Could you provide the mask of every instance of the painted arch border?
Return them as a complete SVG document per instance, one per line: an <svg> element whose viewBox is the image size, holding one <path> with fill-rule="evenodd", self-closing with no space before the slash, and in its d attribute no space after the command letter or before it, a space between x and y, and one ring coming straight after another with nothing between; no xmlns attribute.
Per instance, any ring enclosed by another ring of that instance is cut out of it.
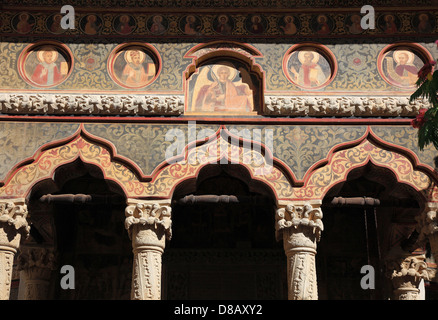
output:
<svg viewBox="0 0 438 320"><path fill-rule="evenodd" d="M79 159L85 163L95 165L102 170L104 178L116 182L123 190L127 198L147 198L170 199L177 185L187 179L195 178L200 170L211 162L203 162L190 167L186 161L192 152L197 151L225 137L234 137L232 133L223 125L211 136L193 142L186 145L182 154L175 157L182 161L172 163L166 160L156 167L151 176L143 175L140 168L128 158L118 155L112 143L87 133L83 125L82 123L72 136L43 145L30 157L15 165L8 173L4 184L0 184L0 198L26 198L35 184L46 179L53 179L56 169ZM329 152L326 158L314 164L308 171L303 180L297 181L287 164L274 157L271 150L259 142L260 151L259 155L273 161L274 175L257 175L254 167L238 161L251 173L251 178L265 183L273 192L277 201L286 200L321 200L327 191L336 184L346 180L349 172L365 165L370 161L376 165L387 168L394 173L398 181L409 185L431 201L438 202L438 174L429 166L421 163L415 153L404 147L389 143L378 137L368 125L366 132L358 139L336 145ZM318 175L331 173L336 163L345 152L355 152L363 158L358 162L345 162L349 167L340 174L337 179L319 187L318 193L308 192L318 187L315 182ZM386 163L370 156L373 151L386 153L395 159L399 159L408 165L409 175L402 175ZM259 143L234 135L239 143L239 153L243 148L242 143Z"/></svg>
<svg viewBox="0 0 438 320"><path fill-rule="evenodd" d="M80 124L75 133L69 137L47 143L40 147L32 156L25 159L15 165L8 173L3 181L0 181L0 199L17 198L27 198L30 194L33 187L38 183L44 180L53 179L56 171L60 167L74 162L79 159L84 163L97 166L102 172L105 180L110 180L116 183L123 191L126 197L133 192L144 179L141 173L141 169L129 159L117 154L116 149L111 143L99 137L94 136L86 131L84 124ZM30 176L30 180L24 181L26 176Z"/></svg>
<svg viewBox="0 0 438 320"><path fill-rule="evenodd" d="M361 168L370 162L377 166L389 169L395 176L398 182L406 184L414 188L425 200L433 202L438 202L438 175L435 169L421 162L416 154L411 150L404 147L386 141L376 135L370 126L367 126L365 133L359 138L355 140L341 143L333 147L329 152L326 158L319 161L312 165L306 173L302 181L298 181L300 187L294 189L294 194L291 200L322 200L327 192L337 184L346 181L350 172L355 169ZM340 158L341 153L355 150L358 154L362 154L363 160L359 162L344 162L351 166L342 172L335 181L331 180L328 184L324 185L315 183L316 178L323 174L328 175L333 173L333 167L340 164L336 163ZM404 175L386 163L377 159L372 157L373 150L389 154L394 159L402 159L409 167L409 175ZM418 179L412 178L412 175L422 176Z"/></svg>
<svg viewBox="0 0 438 320"><path fill-rule="evenodd" d="M171 199L176 186L184 180L195 178L200 170L211 161L203 162L195 166L181 165L181 162L169 163L173 159L165 160L154 169L151 175L144 175L139 167L131 160L118 154L114 145L109 141L91 134L86 131L84 124L80 124L75 133L69 137L47 143L39 148L34 154L18 163L9 171L4 180L0 182L0 199L28 198L34 186L41 181L54 178L56 170L62 166L70 164L79 159L84 163L97 166L102 172L104 179L114 181L123 191L126 198L146 198ZM283 194L285 199L292 195L294 180L287 165L274 157L271 151L264 144L257 141L245 139L228 131L222 124L213 135L193 142L186 145L182 154L175 156L173 160L177 159L185 161L190 156L190 152L196 152L200 149L219 140L224 141L224 137L234 137L238 143L239 155L245 143L258 144L259 155L272 161L273 172L265 173L265 168L255 168L239 161L250 173L252 179L263 182L270 188L277 199Z"/></svg>

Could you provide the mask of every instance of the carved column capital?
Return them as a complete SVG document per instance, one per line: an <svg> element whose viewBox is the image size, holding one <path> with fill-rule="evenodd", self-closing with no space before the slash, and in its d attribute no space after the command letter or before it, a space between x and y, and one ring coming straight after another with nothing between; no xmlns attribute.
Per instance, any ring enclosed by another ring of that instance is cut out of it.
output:
<svg viewBox="0 0 438 320"><path fill-rule="evenodd" d="M150 231L156 235L156 245L163 246L166 239L170 240L172 235L171 224L171 212L170 201L166 200L146 200L128 199L125 211L125 227L131 240L133 241L134 248L140 245L150 243L153 239L147 236L150 232L145 233L141 231Z"/></svg>
<svg viewBox="0 0 438 320"><path fill-rule="evenodd" d="M19 245L20 238L22 237L27 238L29 235L30 227L27 221L27 217L28 213L27 206L24 199L0 199L0 229L2 230L0 234L0 246L5 246L13 248L15 252Z"/></svg>
<svg viewBox="0 0 438 320"><path fill-rule="evenodd" d="M128 199L127 206L125 212L125 227L132 242L134 256L133 263L132 285L131 292L131 299L136 300L157 300L161 298L161 256L164 250L166 239L171 240L171 213L170 200L146 200Z"/></svg>
<svg viewBox="0 0 438 320"><path fill-rule="evenodd" d="M30 229L26 219L28 213L27 206L24 199L1 199L0 202L0 299L2 300L9 299L10 289L12 274L14 256L20 244L21 237L28 237Z"/></svg>
<svg viewBox="0 0 438 320"><path fill-rule="evenodd" d="M20 247L20 253L17 258L17 270L20 271L20 286L19 299L28 300L43 300L48 299L49 286L52 273L56 268L56 256L53 248L29 246Z"/></svg>
<svg viewBox="0 0 438 320"><path fill-rule="evenodd" d="M316 242L319 242L323 228L322 218L323 216L321 208L320 210L321 201L311 201L299 202L296 201L292 202L288 202L280 203L276 213L276 238L279 242L282 238L285 242L285 250L302 247L306 247L316 249Z"/></svg>
<svg viewBox="0 0 438 320"><path fill-rule="evenodd" d="M295 201L279 203L279 207L276 212L276 237L278 242L283 237L283 245L287 258L288 296L288 300L317 300L318 296L317 290L316 267L315 261L316 249L316 244L320 239L323 229L321 205L321 201L311 201L301 202Z"/></svg>
<svg viewBox="0 0 438 320"><path fill-rule="evenodd" d="M55 252L53 248L28 246L24 246L20 248L20 252L17 258L17 270L21 271L25 270L29 270L33 268L40 268L50 270L56 270L56 259Z"/></svg>
<svg viewBox="0 0 438 320"><path fill-rule="evenodd" d="M394 291L394 297L398 300L418 300L420 291L419 287L421 280L430 280L432 276L432 271L428 269L425 260L426 259L424 254L414 254L403 251L399 248L396 248L390 253L386 259L386 268L388 277L392 280Z"/></svg>

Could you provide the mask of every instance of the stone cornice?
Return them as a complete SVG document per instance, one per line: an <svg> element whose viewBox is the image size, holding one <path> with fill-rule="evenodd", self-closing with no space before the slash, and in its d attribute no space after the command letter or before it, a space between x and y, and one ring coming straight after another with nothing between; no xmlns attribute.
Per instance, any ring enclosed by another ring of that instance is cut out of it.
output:
<svg viewBox="0 0 438 320"><path fill-rule="evenodd" d="M269 96L265 98L265 114L270 115L297 116L310 116L321 117L325 116L342 117L412 117L416 116L420 108L428 108L430 104L425 100L420 100L413 102L409 102L409 97L405 96L396 97L384 96L327 96L323 97L307 96L295 96L291 97L279 96Z"/></svg>
<svg viewBox="0 0 438 320"><path fill-rule="evenodd" d="M17 115L100 115L118 115L175 116L184 114L184 95L151 95L129 94L78 94L56 93L0 93L0 114ZM419 109L429 107L429 102L420 99L414 102L409 102L409 97L405 96L393 97L385 96L265 96L264 115L269 116L354 117L413 117L417 115Z"/></svg>
<svg viewBox="0 0 438 320"><path fill-rule="evenodd" d="M0 94L0 112L4 114L65 115L178 115L183 113L184 107L184 97L175 95L170 96L154 95L156 96L140 95L85 94L39 93L30 94L26 93L19 93L15 94Z"/></svg>

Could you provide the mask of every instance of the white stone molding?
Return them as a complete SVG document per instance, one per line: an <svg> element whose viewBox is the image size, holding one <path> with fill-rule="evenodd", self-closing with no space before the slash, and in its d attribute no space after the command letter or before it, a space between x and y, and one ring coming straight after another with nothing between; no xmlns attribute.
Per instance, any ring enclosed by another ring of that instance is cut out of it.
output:
<svg viewBox="0 0 438 320"><path fill-rule="evenodd" d="M20 253L17 258L17 270L20 271L20 287L18 299L23 300L45 300L49 298L48 296L50 281L53 272L56 268L56 257L53 248L38 247L30 246L24 246L20 248Z"/></svg>
<svg viewBox="0 0 438 320"><path fill-rule="evenodd" d="M131 300L161 300L161 295L162 254L164 252L165 242L171 238L171 213L170 200L144 200L128 199L125 211L125 226L132 241L133 251L134 256L133 265L131 296Z"/></svg>
<svg viewBox="0 0 438 320"><path fill-rule="evenodd" d="M140 95L90 94L37 93L33 94L26 93L8 94L0 94L0 112L4 114L31 114L42 115L46 114L63 115L133 115L178 115L183 113L184 109L184 97L176 95L170 96L157 95L151 96Z"/></svg>
<svg viewBox="0 0 438 320"><path fill-rule="evenodd" d="M28 212L24 199L8 199L6 200L0 200L0 300L8 300L10 293L10 286L12 277L14 256L20 244L21 238L29 235L30 228L26 220Z"/></svg>
<svg viewBox="0 0 438 320"><path fill-rule="evenodd" d="M401 248L393 248L386 259L386 267L388 275L392 281L394 300L421 300L420 289L421 280L431 280L432 271L428 270L425 256L424 254L415 254L402 251Z"/></svg>
<svg viewBox="0 0 438 320"><path fill-rule="evenodd" d="M419 99L414 102L410 102L408 96L385 96L379 97L345 96L265 96L265 115L292 116L312 116L319 117L323 116L344 117L375 117L379 116L390 117L415 117L421 108L428 108L431 104L425 99Z"/></svg>
<svg viewBox="0 0 438 320"><path fill-rule="evenodd" d="M0 93L0 114L61 115L170 115L182 115L184 111L184 95L166 95L112 94L83 94L51 93ZM412 117L417 116L419 109L431 106L426 99L419 99L414 102L409 102L409 96L265 96L265 104L263 113L268 116L279 116L352 117Z"/></svg>
<svg viewBox="0 0 438 320"><path fill-rule="evenodd" d="M287 261L288 300L318 300L315 258L317 243L320 239L323 229L321 205L321 201L305 202L293 202L280 203L276 213L276 238L278 241L282 239Z"/></svg>

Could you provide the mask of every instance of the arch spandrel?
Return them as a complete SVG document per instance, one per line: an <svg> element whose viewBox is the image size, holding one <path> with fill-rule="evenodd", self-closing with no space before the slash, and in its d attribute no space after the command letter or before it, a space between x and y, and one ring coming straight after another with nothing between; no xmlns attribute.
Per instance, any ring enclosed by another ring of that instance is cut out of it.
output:
<svg viewBox="0 0 438 320"><path fill-rule="evenodd" d="M429 166L420 164L416 155L412 152L402 147L394 145L388 144L375 136L373 132L369 129L368 134L358 141L350 144L350 147L345 145L336 146L328 156L326 164L313 170L306 178L304 186L294 189L293 199L322 199L331 187L338 183L346 180L349 173L353 170L364 166L371 162L377 166L386 168L392 171L395 175L398 182L406 184L412 187L430 201L438 201L438 194L435 181L436 177L434 172Z"/></svg>
<svg viewBox="0 0 438 320"><path fill-rule="evenodd" d="M286 170L280 161L273 159L271 151L266 149L261 143L252 142L233 135L224 128L220 128L213 136L186 146L184 154L179 157L178 161L165 161L154 170L153 176L144 176L132 161L117 155L113 146L105 140L89 135L83 127L72 137L63 141L54 142L35 153L34 157L23 162L11 171L5 183L0 189L0 198L26 198L35 184L46 179L53 179L56 169L79 159L85 163L92 164L101 169L104 177L117 183L123 190L127 198L163 198L170 199L177 184L187 179L195 178L202 167L212 163L234 163L244 165L249 171L253 179L264 182L271 188L277 199L289 199L293 193L291 179L285 174ZM247 146L257 146L252 148Z"/></svg>
<svg viewBox="0 0 438 320"><path fill-rule="evenodd" d="M293 193L293 185L292 180L287 174L288 171L283 166L281 162L273 158L271 152L260 143L256 148L257 142L246 140L235 136L226 129L221 128L214 135L209 137L204 143L198 144L196 143L187 145L184 152L184 155L163 166L154 178L149 182L144 183L148 194L164 198L171 198L176 186L180 183L186 180L195 178L203 167L208 164L219 164L224 163L239 164L245 166L252 177L250 178L263 182L270 187L277 200L290 198ZM231 144L229 141L231 137Z"/></svg>
<svg viewBox="0 0 438 320"><path fill-rule="evenodd" d="M62 166L73 162L78 159L86 163L95 165L102 170L105 179L111 180L117 183L123 190L127 196L139 196L142 190L139 176L135 170L130 168L124 164L128 160L120 161L115 159L118 157L111 148L109 143L98 143L86 135L86 132L81 129L72 137L62 142L56 142L37 151L32 159L24 161L11 171L5 183L0 189L0 198L16 198L14 197L26 198L35 184L46 179L53 179L56 169Z"/></svg>

